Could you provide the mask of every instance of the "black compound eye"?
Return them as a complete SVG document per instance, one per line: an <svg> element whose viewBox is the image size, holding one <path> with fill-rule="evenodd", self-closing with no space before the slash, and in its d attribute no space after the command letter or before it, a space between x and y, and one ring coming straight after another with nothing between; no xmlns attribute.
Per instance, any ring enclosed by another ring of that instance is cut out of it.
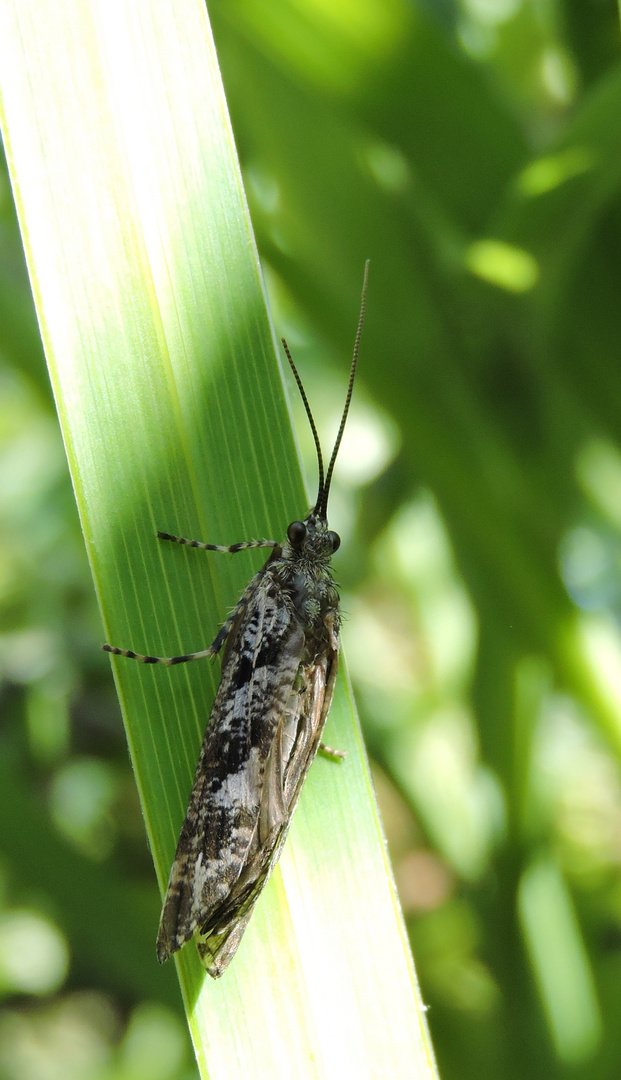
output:
<svg viewBox="0 0 621 1080"><path fill-rule="evenodd" d="M306 536L306 525L300 521L293 521L288 527L287 533L290 543L294 546L298 546L302 543Z"/></svg>
<svg viewBox="0 0 621 1080"><path fill-rule="evenodd" d="M335 552L340 547L341 539L337 533L333 531L329 531L327 535L332 545L332 551Z"/></svg>

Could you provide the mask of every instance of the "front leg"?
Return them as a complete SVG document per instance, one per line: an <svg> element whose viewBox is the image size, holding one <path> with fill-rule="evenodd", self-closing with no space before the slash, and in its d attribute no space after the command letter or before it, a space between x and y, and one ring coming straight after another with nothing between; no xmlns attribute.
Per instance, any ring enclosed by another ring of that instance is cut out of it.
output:
<svg viewBox="0 0 621 1080"><path fill-rule="evenodd" d="M245 550L261 548L275 548L279 546L277 541L271 540L252 540L240 542L227 546L210 544L172 535L164 532L157 532L158 539L165 540L199 549L227 553L236 553Z"/></svg>
<svg viewBox="0 0 621 1080"><path fill-rule="evenodd" d="M225 642L231 629L247 602L248 591L247 589L229 617L219 631L209 648L195 652L172 657L163 657L141 654L131 650L122 649L106 643L102 647L104 651L146 664L158 664L166 666L170 666L210 657L217 654ZM254 540L241 542L228 546L212 545L161 532L157 533L158 538L201 549L229 553L256 548L279 548L278 542L270 540Z"/></svg>

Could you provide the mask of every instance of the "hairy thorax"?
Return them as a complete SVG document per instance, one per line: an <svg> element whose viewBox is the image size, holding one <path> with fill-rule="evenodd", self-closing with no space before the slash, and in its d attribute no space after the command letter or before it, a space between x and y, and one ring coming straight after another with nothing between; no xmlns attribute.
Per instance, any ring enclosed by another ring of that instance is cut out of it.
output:
<svg viewBox="0 0 621 1080"><path fill-rule="evenodd" d="M309 652L314 652L313 645L319 650L338 632L338 617L339 599L329 563L339 539L327 527L327 523L311 514L304 523L306 533L302 542L296 544L286 540L280 550L276 549L265 569L291 604L304 629Z"/></svg>

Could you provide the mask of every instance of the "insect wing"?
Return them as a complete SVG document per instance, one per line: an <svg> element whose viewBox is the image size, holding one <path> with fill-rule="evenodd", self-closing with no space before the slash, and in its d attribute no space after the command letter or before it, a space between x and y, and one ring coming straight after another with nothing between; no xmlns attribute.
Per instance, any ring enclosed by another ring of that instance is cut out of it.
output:
<svg viewBox="0 0 621 1080"><path fill-rule="evenodd" d="M248 852L246 863L226 902L218 912L218 922L211 925L197 939L198 950L204 965L213 977L221 976L235 954L257 901L279 858L288 833L292 815L311 764L316 754L332 700L338 664L338 644L329 654L316 663L302 664L285 710L276 731L265 774L257 832Z"/></svg>
<svg viewBox="0 0 621 1080"><path fill-rule="evenodd" d="M217 926L231 906L231 892L263 839L260 828L265 782L275 738L292 693L304 645L304 631L291 605L287 603L273 581L260 572L245 591L227 641L221 680L201 750L186 818L182 827L163 908L157 942L158 959L162 961L180 948L200 928Z"/></svg>

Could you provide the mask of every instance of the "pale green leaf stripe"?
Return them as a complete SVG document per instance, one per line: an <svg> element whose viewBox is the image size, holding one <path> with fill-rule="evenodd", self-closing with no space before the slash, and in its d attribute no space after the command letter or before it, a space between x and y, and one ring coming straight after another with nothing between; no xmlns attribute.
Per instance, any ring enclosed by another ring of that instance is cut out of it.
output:
<svg viewBox="0 0 621 1080"><path fill-rule="evenodd" d="M277 537L307 508L206 13L198 1L0 0L0 75L1 119L36 301L91 565L109 640L126 647L166 654L203 647L262 558L245 553L230 560L157 543L157 528L222 543L267 534ZM329 741L349 751L344 767L320 759L313 767L282 863L260 904L233 967L218 984L203 976L193 946L182 950L179 974L202 1074L214 1077L427 1077L435 1073L349 692L342 681L329 723ZM160 885L167 876L217 675L217 668L203 663L168 671L119 662L116 671L131 752Z"/></svg>

